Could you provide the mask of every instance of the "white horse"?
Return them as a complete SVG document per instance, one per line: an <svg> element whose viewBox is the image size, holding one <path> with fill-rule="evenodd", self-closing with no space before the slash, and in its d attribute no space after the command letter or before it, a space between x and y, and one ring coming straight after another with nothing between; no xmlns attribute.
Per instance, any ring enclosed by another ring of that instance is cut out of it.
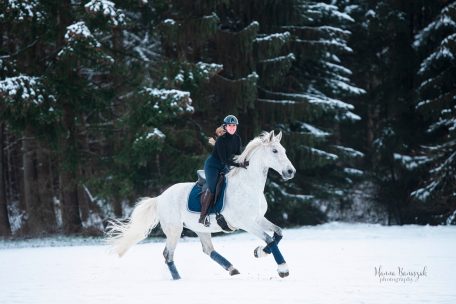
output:
<svg viewBox="0 0 456 304"><path fill-rule="evenodd" d="M234 167L226 176L225 205L222 213L230 227L236 229L241 229L258 237L266 242L266 246L259 246L254 251L255 257L262 257L272 253L278 265L278 274L282 277L288 276L289 270L285 261L278 248L278 244L282 236L281 228L272 223L264 217L267 210L267 202L264 195L264 189L269 168L275 169L285 180L293 178L296 171L286 154L284 147L280 143L282 132L277 135L273 131L263 133L249 142L242 154L235 158L236 162L250 161L247 169ZM199 236L204 252L228 271L230 275L240 274L238 270L227 260L215 251L211 239L211 233L223 231L221 227L215 222L215 215L210 215L211 226L207 227L198 222L199 214L187 211L187 202L190 192L195 182L174 184L157 197L141 199L134 209L130 218L126 223L111 221L108 227L107 239L117 254L121 256L132 246L147 237L150 231L160 223L163 231L166 236L166 246L163 253L173 279L181 279L173 260L175 249L184 227L193 231ZM266 232L274 232L272 237Z"/></svg>

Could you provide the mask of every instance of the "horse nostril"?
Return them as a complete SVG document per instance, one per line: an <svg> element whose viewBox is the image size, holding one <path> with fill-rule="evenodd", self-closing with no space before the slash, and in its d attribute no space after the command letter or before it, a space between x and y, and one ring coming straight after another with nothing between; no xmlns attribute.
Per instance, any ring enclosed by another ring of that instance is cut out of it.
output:
<svg viewBox="0 0 456 304"><path fill-rule="evenodd" d="M292 169L288 169L288 174L291 174L289 175L293 174L293 170Z"/></svg>

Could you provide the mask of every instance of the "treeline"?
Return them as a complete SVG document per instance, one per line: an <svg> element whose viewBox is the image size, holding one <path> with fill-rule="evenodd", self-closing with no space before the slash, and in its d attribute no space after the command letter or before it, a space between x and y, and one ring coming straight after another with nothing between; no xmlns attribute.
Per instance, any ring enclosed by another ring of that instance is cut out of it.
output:
<svg viewBox="0 0 456 304"><path fill-rule="evenodd" d="M325 214L318 207L318 202L325 200L343 206L355 185L368 182L374 185L377 202L388 207L389 223L453 223L456 209L454 129L456 104L454 95L456 15L454 1L356 0L311 1L297 0L275 1L180 0L172 1L54 1L20 0L1 2L0 10L0 234L93 233L100 233L107 218L127 216L137 197L157 195L172 183L194 180L194 171L201 167L210 149L207 140L226 114L237 114L241 123L239 130L244 143L264 129L282 130L288 154L299 172L292 182L283 183L273 173L266 189L271 209L268 217L283 225L312 224L325 221Z"/></svg>

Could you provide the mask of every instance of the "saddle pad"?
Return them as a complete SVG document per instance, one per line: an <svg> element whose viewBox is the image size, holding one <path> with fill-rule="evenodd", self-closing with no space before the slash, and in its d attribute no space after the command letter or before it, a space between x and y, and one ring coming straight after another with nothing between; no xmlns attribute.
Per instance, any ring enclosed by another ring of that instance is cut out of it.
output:
<svg viewBox="0 0 456 304"><path fill-rule="evenodd" d="M202 186L201 186L197 183L195 183L195 184L191 191L189 195L188 201L187 208L190 212L195 212L200 213L201 211L201 206L200 199L202 192ZM226 184L226 180L225 180L221 188L220 194L214 207L210 208L207 214L211 214L222 211L224 206L224 200Z"/></svg>

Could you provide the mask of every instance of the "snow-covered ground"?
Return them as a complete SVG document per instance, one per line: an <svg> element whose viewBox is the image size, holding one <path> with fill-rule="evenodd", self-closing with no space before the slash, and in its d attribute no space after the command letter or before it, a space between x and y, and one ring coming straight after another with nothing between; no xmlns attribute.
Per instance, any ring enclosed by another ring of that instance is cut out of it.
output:
<svg viewBox="0 0 456 304"><path fill-rule="evenodd" d="M218 265L202 253L199 241L193 238L184 238L177 247L175 261L182 277L181 281L172 281L162 258L163 240L154 240L135 246L121 259L109 254L106 246L96 244L97 240L91 240L87 242L49 239L42 241L0 242L0 303L10 304L17 303L122 303L177 303L182 304L199 303L235 304L248 303L383 303L456 303L456 226L401 226L388 227L376 225L331 223L319 226L285 230L280 247L290 269L290 276L284 279L278 277L272 256L260 259L253 258L253 249L262 243L252 236L242 233L213 238L216 249L240 270L240 275L231 277ZM425 274L418 277L417 273Z"/></svg>

